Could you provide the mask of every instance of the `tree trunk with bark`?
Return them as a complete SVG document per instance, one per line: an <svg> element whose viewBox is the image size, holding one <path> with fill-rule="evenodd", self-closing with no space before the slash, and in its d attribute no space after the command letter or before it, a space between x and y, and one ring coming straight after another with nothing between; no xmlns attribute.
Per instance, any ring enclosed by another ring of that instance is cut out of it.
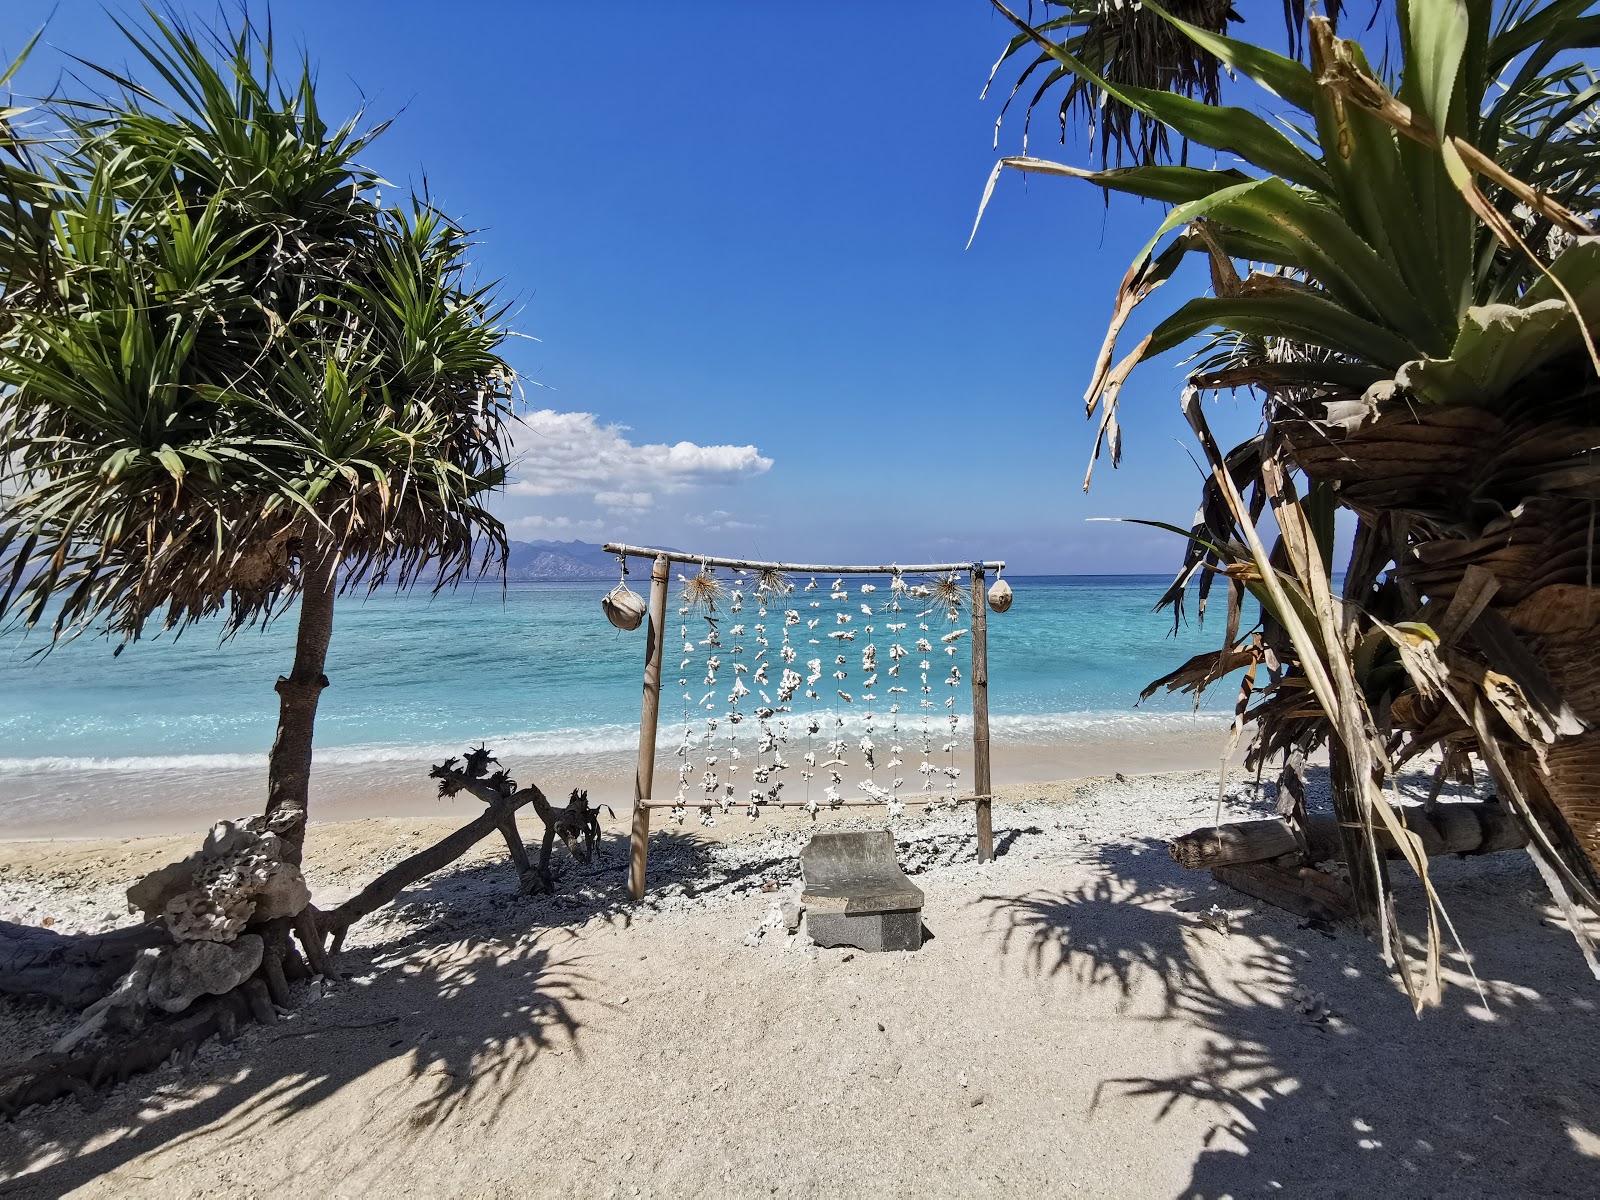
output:
<svg viewBox="0 0 1600 1200"><path fill-rule="evenodd" d="M1393 517L1411 536L1388 547L1402 593L1428 600L1427 611L1404 614L1404 619L1436 620L1452 602L1472 569L1487 574L1495 585L1487 606L1463 632L1459 652L1528 691L1548 690L1577 719L1554 734L1531 739L1493 714L1484 729L1498 745L1507 769L1490 768L1503 790L1512 785L1550 837L1569 874L1595 890L1600 878L1600 589L1596 587L1596 497L1600 473L1592 453L1600 438L1589 364L1580 358L1550 366L1489 406L1427 407L1394 402L1343 420L1287 420L1278 425L1298 464L1314 482L1337 485L1341 501L1371 523ZM1448 711L1429 710L1411 731L1458 736L1464 746L1483 739L1462 721L1453 732Z"/></svg>
<svg viewBox="0 0 1600 1200"><path fill-rule="evenodd" d="M1356 921L1369 929L1377 924L1381 897L1388 883L1384 861L1364 831L1363 792L1357 783L1348 753L1336 736L1330 739L1329 750L1330 796L1337 820L1340 855L1350 873L1350 909Z"/></svg>
<svg viewBox="0 0 1600 1200"><path fill-rule="evenodd" d="M308 809L315 722L321 692L329 685L324 670L332 632L337 585L338 555L332 548L318 546L302 555L302 583L295 655L290 675L279 678L275 686L280 699L279 723L269 759L267 813L285 841L285 860L300 864Z"/></svg>

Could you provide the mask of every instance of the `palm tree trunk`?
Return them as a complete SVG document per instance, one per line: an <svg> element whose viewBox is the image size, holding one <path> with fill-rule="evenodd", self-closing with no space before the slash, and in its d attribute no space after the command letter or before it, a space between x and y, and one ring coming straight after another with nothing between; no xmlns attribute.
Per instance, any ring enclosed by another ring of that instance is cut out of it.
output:
<svg viewBox="0 0 1600 1200"><path fill-rule="evenodd" d="M1472 566L1488 572L1498 585L1488 610L1502 618L1556 693L1587 726L1586 732L1534 748L1508 735L1499 741L1523 791L1576 876L1600 882L1600 590L1595 584L1596 502L1582 490L1594 486L1588 448L1600 442L1586 359L1575 364L1577 383L1559 372L1492 407L1423 408L1397 403L1352 425L1287 420L1280 428L1301 468L1316 482L1339 485L1341 499L1368 521L1401 519L1386 551L1400 566L1400 585L1444 610ZM1407 530L1433 531L1421 540L1406 537Z"/></svg>
<svg viewBox="0 0 1600 1200"><path fill-rule="evenodd" d="M1352 914L1359 923L1370 930L1378 928L1379 896L1387 887L1387 874L1382 854L1373 854L1364 830L1369 824L1363 817L1362 790L1348 752L1337 737L1329 738L1329 776L1331 799L1337 821L1342 858L1348 869L1352 891Z"/></svg>
<svg viewBox="0 0 1600 1200"><path fill-rule="evenodd" d="M275 740L269 758L267 816L279 818L272 823L284 840L286 862L300 863L308 808L315 719L322 689L329 685L324 668L333 625L338 554L326 547L302 559L302 583L295 658L290 676L278 678L275 688L280 698L280 713Z"/></svg>
<svg viewBox="0 0 1600 1200"><path fill-rule="evenodd" d="M1584 733L1561 739L1538 754L1518 747L1510 756L1515 768L1530 781L1536 808L1554 808L1571 835L1570 840L1557 838L1558 850L1583 852L1564 854L1570 866L1596 890L1600 892L1600 658L1600 589L1568 587L1542 605L1548 593L1521 607L1522 628L1529 650L1556 689L1588 727ZM1558 608L1563 616L1552 621L1551 612Z"/></svg>

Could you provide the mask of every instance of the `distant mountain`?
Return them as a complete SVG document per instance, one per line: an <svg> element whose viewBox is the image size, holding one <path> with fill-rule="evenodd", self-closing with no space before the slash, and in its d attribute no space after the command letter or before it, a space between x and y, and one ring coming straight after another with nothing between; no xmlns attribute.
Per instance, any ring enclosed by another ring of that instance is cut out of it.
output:
<svg viewBox="0 0 1600 1200"><path fill-rule="evenodd" d="M506 577L513 581L605 580L618 578L619 570L614 556L607 554L600 545L575 540L567 542L537 540L535 541L511 541Z"/></svg>

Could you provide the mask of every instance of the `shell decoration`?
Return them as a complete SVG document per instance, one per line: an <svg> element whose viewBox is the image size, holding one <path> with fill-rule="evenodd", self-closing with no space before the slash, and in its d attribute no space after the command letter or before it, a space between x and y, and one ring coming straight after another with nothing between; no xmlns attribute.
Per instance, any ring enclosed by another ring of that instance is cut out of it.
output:
<svg viewBox="0 0 1600 1200"><path fill-rule="evenodd" d="M1011 607L1013 600L1013 593L1009 584L1002 579L997 579L989 589L987 595L988 605L993 612L1004 613Z"/></svg>

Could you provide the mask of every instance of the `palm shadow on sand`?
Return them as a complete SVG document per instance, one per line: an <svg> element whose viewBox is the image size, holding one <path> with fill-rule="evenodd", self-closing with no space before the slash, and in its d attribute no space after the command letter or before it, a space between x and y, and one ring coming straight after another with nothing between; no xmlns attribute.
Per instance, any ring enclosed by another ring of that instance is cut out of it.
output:
<svg viewBox="0 0 1600 1200"><path fill-rule="evenodd" d="M326 1103L345 1087L377 1072L388 1100L361 1114L364 1124L394 1127L394 1144L419 1161L389 1163L398 1179L411 1169L425 1171L429 1134L465 1116L492 1123L534 1063L545 1053L583 1054L583 1026L575 1013L596 986L586 974L583 940L574 924L590 919L627 923L631 909L625 891L626 836L609 838L596 863L563 862L560 874L565 890L552 896L518 897L514 872L503 861L446 869L409 889L383 911L377 940L345 949L335 964L345 978L322 999L318 983L296 985L295 1014L273 1027L250 1026L232 1054L211 1043L192 1065L134 1077L118 1091L119 1103L93 1096L91 1113L81 1113L73 1100L58 1101L55 1110L34 1110L0 1131L0 1196L61 1195L142 1155L158 1171L165 1155L201 1138L223 1150L244 1145L259 1132ZM289 1163L252 1161L234 1182L260 1189L296 1183ZM651 839L665 860L693 865L705 856L693 840L666 832Z"/></svg>
<svg viewBox="0 0 1600 1200"><path fill-rule="evenodd" d="M1099 870L1093 883L1068 892L984 897L1005 954L1021 957L1030 973L1066 979L1079 994L1109 988L1157 1015L1129 1019L1184 1022L1200 1033L1190 1069L1159 1077L1105 1078L1097 1084L1094 1110L1116 1092L1155 1124L1184 1104L1199 1107L1215 1121L1181 1195L1199 1197L1272 1193L1287 1195L1594 1195L1600 1175L1600 1083L1578 1059L1551 1046L1593 1047L1600 1038L1600 993L1567 933L1541 924L1536 871L1521 855L1435 863L1436 880L1490 1003L1486 1010L1457 956L1443 1007L1413 1018L1409 1001L1385 971L1376 945L1352 928L1318 929L1176 866L1160 841L1084 848ZM1401 913L1421 914L1420 891L1396 876ZM1227 934L1207 923L1213 902L1233 914Z"/></svg>
<svg viewBox="0 0 1600 1200"><path fill-rule="evenodd" d="M203 1052L192 1066L135 1077L120 1089L117 1102L85 1115L68 1099L51 1112L32 1111L0 1135L0 1195L58 1195L143 1156L153 1169L195 1141L241 1153L262 1131L313 1110L342 1112L331 1100L345 1087L374 1075L393 1100L361 1115L364 1122L392 1125L406 1155L426 1156L431 1134L462 1118L493 1122L510 1096L530 1094L523 1078L542 1054L584 1055L583 1025L575 1013L603 985L586 975L582 926L596 922L628 926L639 907L627 897L628 834L613 830L603 836L595 861L582 865L559 851L552 862L559 888L553 895L518 896L514 869L501 859L457 864L418 882L369 919L368 932L340 955L336 965L346 978L328 999L309 999L313 985L298 985L296 1014L274 1027L249 1029L236 1054ZM648 909L774 890L797 881L800 834L730 855L691 833L670 828L651 833ZM975 853L975 835L908 837L902 848L925 866L967 860ZM249 1186L294 1185L294 1173L286 1163L251 1162ZM392 1178L403 1178L408 1162L388 1163ZM1020 834L1013 830L998 840L1003 850Z"/></svg>

